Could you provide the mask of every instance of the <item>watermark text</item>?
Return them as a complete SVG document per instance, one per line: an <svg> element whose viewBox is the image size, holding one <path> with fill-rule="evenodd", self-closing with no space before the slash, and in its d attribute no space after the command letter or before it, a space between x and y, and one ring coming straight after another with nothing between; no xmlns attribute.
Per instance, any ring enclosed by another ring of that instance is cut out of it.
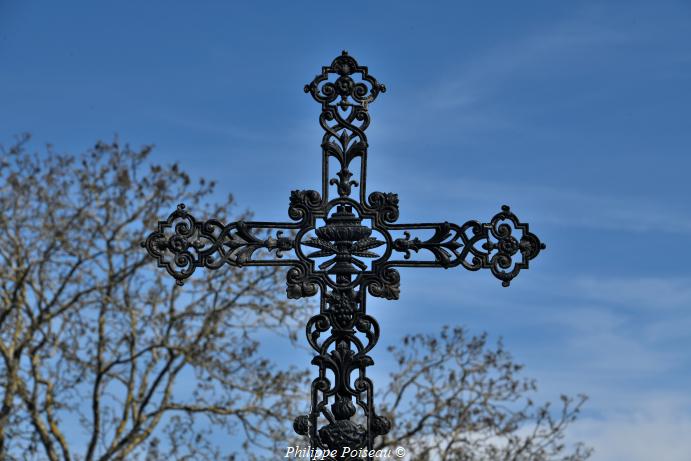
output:
<svg viewBox="0 0 691 461"><path fill-rule="evenodd" d="M374 449L369 450L365 448L353 449L349 447L345 447L339 457L338 450L332 450L309 447L291 446L286 448L284 458L319 460L323 460L353 457L368 457L374 459L384 459L403 458L406 453L405 448L401 447L374 450Z"/></svg>

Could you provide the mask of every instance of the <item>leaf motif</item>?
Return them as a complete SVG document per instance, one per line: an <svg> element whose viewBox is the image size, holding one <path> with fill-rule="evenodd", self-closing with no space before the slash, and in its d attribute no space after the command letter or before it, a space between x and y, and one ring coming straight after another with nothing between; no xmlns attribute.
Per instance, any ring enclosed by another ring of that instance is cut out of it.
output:
<svg viewBox="0 0 691 461"><path fill-rule="evenodd" d="M248 246L250 247L245 247L240 249L236 254L236 261L238 264L242 264L247 262L250 261L253 254L256 249L256 247Z"/></svg>
<svg viewBox="0 0 691 461"><path fill-rule="evenodd" d="M242 221L238 221L236 227L236 232L237 236L238 236L249 244L254 243L259 243L262 241L252 234L248 227L246 223Z"/></svg>
<svg viewBox="0 0 691 461"><path fill-rule="evenodd" d="M327 269L336 263L335 257L334 259L329 260L319 265L319 267L321 270L325 270Z"/></svg>
<svg viewBox="0 0 691 461"><path fill-rule="evenodd" d="M367 250L369 249L378 247L384 244L385 242L377 240L377 239L372 237L368 237L360 240L356 242L352 245L352 249L355 251Z"/></svg>
<svg viewBox="0 0 691 461"><path fill-rule="evenodd" d="M364 155L366 151L367 146L363 141L358 141L349 147L346 152L345 156L347 165L356 157Z"/></svg>
<svg viewBox="0 0 691 461"><path fill-rule="evenodd" d="M351 259L351 263L358 267L362 270L366 270L367 269L367 265L361 261L360 261L356 259Z"/></svg>
<svg viewBox="0 0 691 461"><path fill-rule="evenodd" d="M311 238L300 242L304 245L324 250L329 250L336 253L336 249L335 245L328 241L317 238Z"/></svg>
<svg viewBox="0 0 691 461"><path fill-rule="evenodd" d="M306 255L306 257L311 258L330 256L335 254L335 252L331 250L321 250Z"/></svg>
<svg viewBox="0 0 691 461"><path fill-rule="evenodd" d="M323 146L326 152L341 161L344 159L343 151L339 145L333 142L327 142L329 143L324 143Z"/></svg>
<svg viewBox="0 0 691 461"><path fill-rule="evenodd" d="M236 235L230 239L223 242L222 246L227 248L228 250L233 251L239 248L251 245L253 243L241 239L241 238Z"/></svg>
<svg viewBox="0 0 691 461"><path fill-rule="evenodd" d="M453 251L454 251L463 246L464 245L456 240L452 240L441 245L445 246L444 247L448 248Z"/></svg>
<svg viewBox="0 0 691 461"><path fill-rule="evenodd" d="M448 222L443 222L445 223L440 224L438 228L436 229L434 235L425 243L440 243L450 236L450 226Z"/></svg>
<svg viewBox="0 0 691 461"><path fill-rule="evenodd" d="M354 256L355 256L371 258L377 258L381 255L368 251L355 251L350 253Z"/></svg>
<svg viewBox="0 0 691 461"><path fill-rule="evenodd" d="M440 265L440 266L445 268L450 267L451 260L450 258L451 256L448 251L443 248L438 247L429 249L435 254L437 261Z"/></svg>
<svg viewBox="0 0 691 461"><path fill-rule="evenodd" d="M351 138L347 130L343 130L339 138L340 141L343 148L343 149L347 149L349 143Z"/></svg>

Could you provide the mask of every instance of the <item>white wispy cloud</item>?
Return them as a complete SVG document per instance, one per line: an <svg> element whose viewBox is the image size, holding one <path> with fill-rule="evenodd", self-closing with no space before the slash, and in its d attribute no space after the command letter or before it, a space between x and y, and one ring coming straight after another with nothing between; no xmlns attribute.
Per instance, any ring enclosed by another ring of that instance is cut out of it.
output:
<svg viewBox="0 0 691 461"><path fill-rule="evenodd" d="M655 449L663 448L674 439L665 435L670 427L688 427L691 422L691 397L675 394L675 390L691 387L688 365L691 361L691 350L678 345L691 343L691 279L683 276L668 277L654 276L592 276L588 274L565 276L531 274L530 278L512 288L510 296L503 291L497 292L487 283L476 283L469 277L459 278L458 283L410 287L407 294L412 298L406 323L415 322L414 304L423 300L426 305L435 306L443 322L453 321L468 322L505 339L508 349L514 353L517 361L527 365L526 375L538 378L543 399L563 392L568 394L587 393L591 398L586 407L588 415L597 414L597 419L587 415L577 438L596 445L598 453L594 460L690 460L680 457L682 453L691 454L691 450L679 451L673 444L652 457L653 449L631 458L626 438L635 436L636 431L650 431ZM683 432L675 429L670 433L678 435ZM427 326L424 320L415 325Z"/></svg>
<svg viewBox="0 0 691 461"><path fill-rule="evenodd" d="M691 457L691 415L689 411L689 397L670 394L659 394L654 396L648 395L633 396L630 411L607 415L604 419L600 418L583 417L569 430L569 439L585 441L596 450L591 461L689 461Z"/></svg>
<svg viewBox="0 0 691 461"><path fill-rule="evenodd" d="M432 107L460 109L479 105L500 88L511 88L511 82L522 74L533 75L536 68L561 62L570 62L602 47L623 43L632 39L632 33L623 29L613 29L610 22L606 24L601 20L603 13L599 8L585 7L566 19L550 25L543 29L535 30L522 37L503 42L499 45L484 51L474 59L460 63L456 73L446 73L447 77L443 80L432 83L421 97Z"/></svg>
<svg viewBox="0 0 691 461"><path fill-rule="evenodd" d="M572 289L586 299L605 302L610 304L655 310L660 311L678 309L689 310L691 306L691 277L672 277L647 276L633 277L611 277L607 278L587 276L583 276L572 281Z"/></svg>
<svg viewBox="0 0 691 461"><path fill-rule="evenodd" d="M461 177L452 179L434 178L418 175L412 177L399 187L399 195L405 196L407 208L415 205L411 200L423 203L448 202L471 203L476 207L496 208L497 204L506 201L506 197L511 197L509 205L514 205L520 218L530 206L531 221L551 224L571 228L599 229L632 232L653 232L667 234L691 234L691 210L681 200L673 201L640 196L620 196L615 193L606 194L538 184L534 182L498 181Z"/></svg>
<svg viewBox="0 0 691 461"><path fill-rule="evenodd" d="M552 61L557 57L565 59L579 51L615 41L622 41L627 38L624 34L591 26L565 24L557 26L492 50L473 61L463 63L463 71L451 79L438 83L428 90L426 99L430 106L442 109L459 109L475 107L488 98L492 97L494 92L510 85L511 80L516 78L520 73L528 71L533 72L535 67L546 61Z"/></svg>

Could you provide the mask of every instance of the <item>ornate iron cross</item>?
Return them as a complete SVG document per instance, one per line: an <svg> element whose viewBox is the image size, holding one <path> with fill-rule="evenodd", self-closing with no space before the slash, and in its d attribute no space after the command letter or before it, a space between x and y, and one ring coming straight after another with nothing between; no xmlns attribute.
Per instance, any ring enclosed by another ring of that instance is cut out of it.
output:
<svg viewBox="0 0 691 461"><path fill-rule="evenodd" d="M366 375L366 369L374 363L368 354L378 341L380 330L377 321L366 313L366 294L392 300L398 299L400 277L396 267L463 267L472 271L487 269L506 286L546 246L505 205L487 224L472 220L460 225L448 222L401 224L396 222L399 216L398 199L396 193L366 192L367 139L364 133L370 122L368 107L386 89L345 51L303 88L323 107L319 120L325 133L322 139L322 190L295 190L291 192L288 213L293 222L235 222L226 224L214 219L199 222L181 205L141 244L180 285L199 267L217 269L226 264L233 266L287 266L287 297L292 298L310 297L320 292L320 312L309 320L306 327L307 341L317 353L311 362L320 369L311 386L311 412L295 419L294 428L298 434L308 436L312 447L333 450L372 448L376 436L386 434L392 425L385 417L377 415L373 401L373 383ZM354 180L351 168L359 170L359 180ZM338 167L334 176L330 171L330 161Z"/></svg>

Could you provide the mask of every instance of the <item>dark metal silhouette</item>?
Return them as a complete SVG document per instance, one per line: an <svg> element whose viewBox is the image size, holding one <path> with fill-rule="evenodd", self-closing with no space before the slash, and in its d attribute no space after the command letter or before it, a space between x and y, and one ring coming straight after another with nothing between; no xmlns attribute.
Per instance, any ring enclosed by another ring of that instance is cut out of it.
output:
<svg viewBox="0 0 691 461"><path fill-rule="evenodd" d="M366 368L374 363L368 353L379 340L378 322L366 313L366 294L393 300L398 299L400 276L395 267L464 267L472 271L488 268L506 287L545 246L505 205L487 224L472 220L460 225L446 222L399 224L398 196L394 193L373 192L366 195L367 128L370 122L368 105L387 89L344 51L303 89L322 105L320 123L325 132L322 141L322 191L296 190L291 192L288 213L293 222L236 222L225 224L214 219L198 222L181 204L142 245L180 285L199 267L216 269L226 264L233 266L287 266L287 294L289 298L309 297L321 292L320 313L312 317L306 327L308 341L317 354L312 361L320 370L311 385L311 413L295 418L294 428L298 434L309 436L311 447L334 450L372 448L376 436L386 434L391 428L390 420L376 414L373 401L373 383L366 375ZM330 173L331 164L338 165L335 174ZM329 199L333 188L338 196Z"/></svg>

